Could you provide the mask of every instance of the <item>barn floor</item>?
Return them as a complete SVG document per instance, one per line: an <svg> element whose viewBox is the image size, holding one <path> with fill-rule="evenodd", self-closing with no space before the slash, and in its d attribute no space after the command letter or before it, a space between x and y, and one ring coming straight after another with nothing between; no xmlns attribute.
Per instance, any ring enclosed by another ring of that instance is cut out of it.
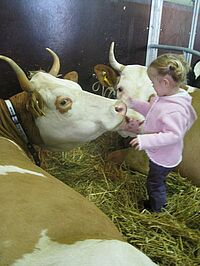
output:
<svg viewBox="0 0 200 266"><path fill-rule="evenodd" d="M124 164L120 167L113 164L105 160L107 154L119 144L115 135L107 134L88 144L86 144L67 153L46 153L43 168L96 204L103 212L107 214L127 239L128 242L141 250L160 265L173 266L177 265L184 266L191 266L200 265L200 233L199 229L200 219L200 189L192 185L186 180L177 174L170 174L167 181L168 193L168 205L165 211L159 214L152 214L145 210L142 211L140 201L146 198L146 191L145 186L146 176L130 170Z"/></svg>

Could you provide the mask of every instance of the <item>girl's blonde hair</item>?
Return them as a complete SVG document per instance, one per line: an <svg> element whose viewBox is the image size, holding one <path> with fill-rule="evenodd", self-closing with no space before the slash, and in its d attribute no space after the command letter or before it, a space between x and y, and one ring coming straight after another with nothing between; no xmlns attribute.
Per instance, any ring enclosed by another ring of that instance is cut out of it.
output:
<svg viewBox="0 0 200 266"><path fill-rule="evenodd" d="M159 75L163 76L167 75L167 74L171 76L174 81L179 84L184 83L187 81L187 73L189 72L190 68L188 64L185 60L183 56L184 55L173 54L167 53L169 54L164 54L159 56L149 65L148 69L151 67L155 68L157 71Z"/></svg>

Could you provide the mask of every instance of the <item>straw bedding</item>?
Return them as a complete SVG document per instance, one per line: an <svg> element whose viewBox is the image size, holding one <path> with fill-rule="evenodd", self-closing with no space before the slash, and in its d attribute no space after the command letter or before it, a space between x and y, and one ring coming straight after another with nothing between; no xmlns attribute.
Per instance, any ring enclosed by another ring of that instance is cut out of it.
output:
<svg viewBox="0 0 200 266"><path fill-rule="evenodd" d="M93 202L105 213L106 213L124 235L128 242L138 248L160 265L173 266L173 265L188 266L200 265L200 195L200 189L192 185L185 179L179 175L174 173L170 174L167 180L168 196L168 203L167 207L162 213L156 214L151 214L146 210L142 210L141 202L147 197L145 184L146 180L146 176L128 169L126 165L117 166L106 160L106 154L120 146L118 139L114 134L106 134L92 142L83 145L67 153L47 153L45 157L45 166L46 170Z"/></svg>

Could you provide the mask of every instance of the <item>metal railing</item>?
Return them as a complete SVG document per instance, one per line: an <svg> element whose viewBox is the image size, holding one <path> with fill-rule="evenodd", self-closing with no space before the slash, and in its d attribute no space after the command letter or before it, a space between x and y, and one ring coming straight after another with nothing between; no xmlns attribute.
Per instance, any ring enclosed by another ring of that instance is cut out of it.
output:
<svg viewBox="0 0 200 266"><path fill-rule="evenodd" d="M198 18L200 6L200 0L193 0L193 12L191 28L189 42L188 47L181 47L169 45L163 45L159 44L160 29L162 14L163 4L164 0L152 0L149 27L148 41L147 45L146 62L146 66L148 66L153 60L157 58L158 49L162 49L178 51L182 51L184 54L186 61L191 65L192 58L192 54L200 57L200 52L195 50L193 50L196 33Z"/></svg>

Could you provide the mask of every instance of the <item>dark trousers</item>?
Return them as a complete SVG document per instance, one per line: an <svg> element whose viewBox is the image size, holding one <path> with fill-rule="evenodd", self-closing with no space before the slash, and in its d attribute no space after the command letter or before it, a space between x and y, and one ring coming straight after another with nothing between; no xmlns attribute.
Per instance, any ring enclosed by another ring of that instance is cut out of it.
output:
<svg viewBox="0 0 200 266"><path fill-rule="evenodd" d="M165 183L167 175L175 168L168 168L158 165L154 163L150 160L149 163L149 172L147 178L147 190L149 198L150 208L151 206L152 211L156 212L160 212L163 207L165 207L166 203L166 185Z"/></svg>

